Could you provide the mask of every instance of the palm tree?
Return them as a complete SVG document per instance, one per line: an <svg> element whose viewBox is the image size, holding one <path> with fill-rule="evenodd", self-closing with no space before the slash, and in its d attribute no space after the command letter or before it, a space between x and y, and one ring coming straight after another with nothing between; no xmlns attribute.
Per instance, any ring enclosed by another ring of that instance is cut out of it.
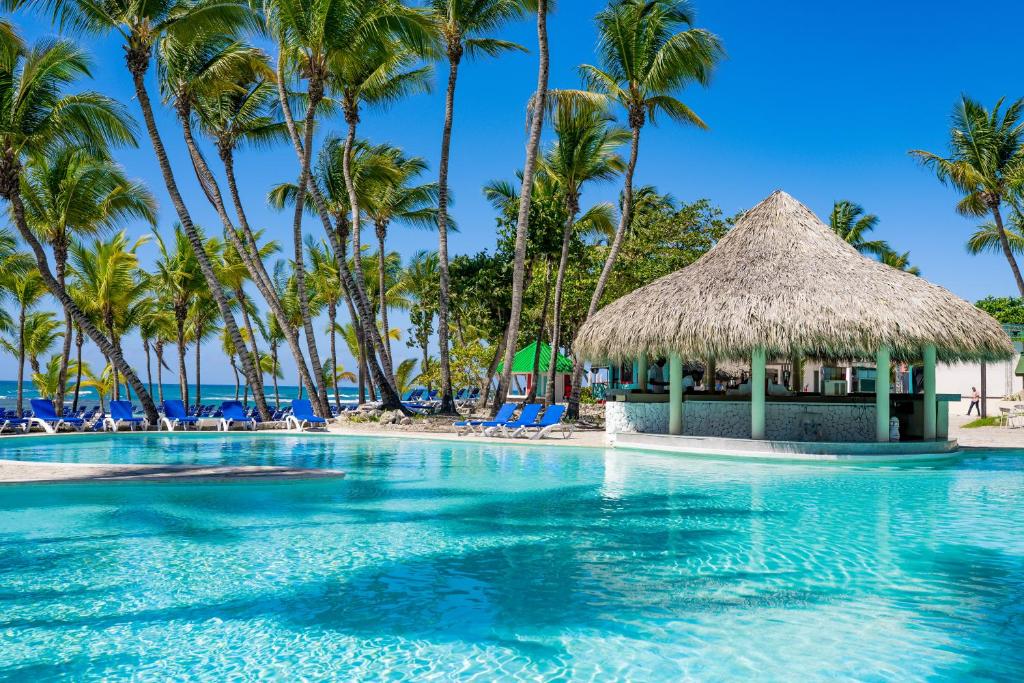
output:
<svg viewBox="0 0 1024 683"><path fill-rule="evenodd" d="M19 310L15 330L17 335L12 339L6 339L0 342L10 354L16 356L18 365L16 409L18 416L22 415L23 407L24 369L26 357L26 339L27 317L32 309L37 306L48 291L38 270L32 269L17 274L4 272L3 288L10 293Z"/></svg>
<svg viewBox="0 0 1024 683"><path fill-rule="evenodd" d="M325 308L327 312L330 355L324 367L337 367L336 332L338 307L344 295L343 288L335 259L329 245L322 241L318 243L311 236L307 236L306 246L311 266L310 278L309 282L316 304ZM340 397L338 389L338 379L336 373L329 372L324 375L333 389L336 407L340 407Z"/></svg>
<svg viewBox="0 0 1024 683"><path fill-rule="evenodd" d="M978 227L968 240L966 247L969 254L974 255L985 253L1002 253L1002 242L998 229L994 223L985 223ZM1024 216L1015 211L1008 221L1009 225L1004 226L1004 232L1012 252L1016 255L1024 255Z"/></svg>
<svg viewBox="0 0 1024 683"><path fill-rule="evenodd" d="M381 324L386 330L389 326L387 296L380 297L378 293L389 291L386 281L387 267L386 240L390 224L395 221L417 227L433 228L437 226L438 212L436 206L438 198L438 185L433 183L413 185L412 180L427 169L427 163L420 157L409 157L400 149L384 144L377 153L388 158L393 166L395 173L372 184L369 200L366 204L368 215L373 222L378 243L378 279L377 288ZM393 364L390 346L385 339L384 350L389 360Z"/></svg>
<svg viewBox="0 0 1024 683"><path fill-rule="evenodd" d="M403 395L413 388L415 376L417 360L412 358L401 360L396 369L396 381L398 384L398 391Z"/></svg>
<svg viewBox="0 0 1024 683"><path fill-rule="evenodd" d="M281 410L278 380L283 378L283 372L280 367L278 359L278 347L285 338L276 316L268 312L265 323L260 329L264 334L264 339L269 348L269 353L264 356L266 362L262 363L264 372L270 375L273 383L275 403L275 409ZM300 389L303 384L300 380Z"/></svg>
<svg viewBox="0 0 1024 683"><path fill-rule="evenodd" d="M829 221L830 228L842 239L863 254L869 254L880 258L891 250L887 242L883 240L867 240L866 235L876 229L879 219L875 214L867 214L861 206L849 200L837 200L834 204Z"/></svg>
<svg viewBox="0 0 1024 683"><path fill-rule="evenodd" d="M12 27L5 23L0 35L0 148L0 196L8 202L14 222L22 238L30 247L43 280L53 296L126 378L136 392L150 421L155 423L158 418L155 405L136 374L110 340L97 329L51 273L46 252L29 225L20 189L24 163L29 158L62 146L79 147L100 155L111 144L133 144L134 139L132 127L122 107L112 100L93 92L66 94L67 90L78 78L89 75L90 62L82 52L66 41L46 41L31 49L26 48Z"/></svg>
<svg viewBox="0 0 1024 683"><path fill-rule="evenodd" d="M404 57L397 62L379 59L382 45L394 43L394 35L400 32L404 37L419 36L422 43L423 28L416 13L396 4L353 1L349 3L320 3L309 0L273 0L266 9L267 22L279 47L277 78L279 100L286 124L301 167L295 198L294 238L298 261L301 257L301 216L307 191L312 198L339 263L339 270L348 296L352 298L365 337L369 339L377 356L383 356L380 341L374 333L373 314L360 279L350 271L344 258L345 250L333 225L328 206L316 183L309 182L313 135L316 113L323 100L332 66L342 66L343 73L334 85L348 95L350 113L346 115L352 133L358 120L358 102L374 95L373 91L408 62ZM302 136L292 114L285 79L286 63L291 63L306 82L306 111L303 119ZM387 367L381 368L374 354L367 354L367 365L382 389L384 407L404 410ZM370 72L354 68L362 60L375 60L383 79L377 84L353 76ZM345 187L350 200L354 228L358 231L358 204L350 172L345 172ZM351 164L352 140L347 140L342 166ZM405 86L396 89L389 87L386 92L405 92ZM343 65L346 57L353 65ZM304 279L304 272L298 272L300 279Z"/></svg>
<svg viewBox="0 0 1024 683"><path fill-rule="evenodd" d="M402 274L403 288L411 300L410 313L410 320L413 325L407 345L411 346L415 344L421 352L421 368L425 369L429 362L429 343L433 328L433 318L438 305L439 258L436 252L421 250L414 254Z"/></svg>
<svg viewBox="0 0 1024 683"><path fill-rule="evenodd" d="M68 371L67 367L62 370L62 359L60 354L54 354L49 359L45 367L33 373L32 380L40 397L46 399L50 399L56 402L62 402L68 391L66 380L63 384L60 379L63 371L65 375ZM78 367L75 363L69 370L78 374Z"/></svg>
<svg viewBox="0 0 1024 683"><path fill-rule="evenodd" d="M251 262L251 253L241 242L229 217L217 182L199 149L192 130L195 103L204 94L221 92L232 87L231 79L239 72L253 72L265 67L260 50L236 43L230 35L215 31L209 32L197 31L185 37L173 32L165 33L159 42L159 68L161 89L166 101L171 102L178 117L194 169L206 196L215 209L222 223L226 239L233 243L247 271L258 272ZM270 415L263 396L257 357L247 349L224 292L214 279L207 278L207 282L227 331L233 342L249 385L253 386L256 405L263 419L269 419ZM208 254L196 252L205 278L207 264L215 279L216 269ZM198 230L193 230L197 238L192 247L202 250L202 240L198 239ZM182 223L189 235L189 226L182 217Z"/></svg>
<svg viewBox="0 0 1024 683"><path fill-rule="evenodd" d="M95 389L99 397L101 413L106 413L105 404L105 397L109 396L113 396L116 384L114 380L113 367L109 364L106 365L100 375L96 375L87 364L81 367L81 375L86 378L81 382L81 386Z"/></svg>
<svg viewBox="0 0 1024 683"><path fill-rule="evenodd" d="M87 305L86 311L92 311L104 327L114 349L121 354L120 339L128 326L127 319L132 308L146 295L149 285L146 275L140 270L136 250L150 239L147 234L131 244L126 231L122 231L107 239L96 239L89 246L76 241L70 244L70 259L77 288ZM113 369L115 399L119 397L119 374L116 364Z"/></svg>
<svg viewBox="0 0 1024 683"><path fill-rule="evenodd" d="M951 184L964 195L956 208L964 216L982 216L991 213L1002 251L1009 264L1020 293L1024 297L1024 282L1003 223L1001 205L1010 198L1011 192L1024 186L1024 122L1021 118L1024 99L1016 100L1002 113L1003 98L999 99L991 112L964 94L954 110L950 135L950 155L946 157L922 150L913 150L909 153L935 172L940 182Z"/></svg>
<svg viewBox="0 0 1024 683"><path fill-rule="evenodd" d="M439 337L442 383L442 412L450 413L455 411L451 383L448 333L447 329L449 288L447 231L448 227L448 170L454 111L454 102L459 66L463 58L481 55L495 56L509 50L526 50L521 45L487 36L522 14L524 8L521 0L485 0L474 2L459 0L431 0L428 6L431 20L440 39L449 68L445 105L445 116L442 134L438 181L438 214L437 223L439 239ZM542 82L546 89L546 72ZM538 13L539 21L543 13Z"/></svg>
<svg viewBox="0 0 1024 683"><path fill-rule="evenodd" d="M900 253L890 249L880 256L879 261L884 264L902 271L907 272L913 275L920 275L920 269L915 266L911 266L909 260L909 251Z"/></svg>
<svg viewBox="0 0 1024 683"><path fill-rule="evenodd" d="M53 249L55 277L61 287L65 288L69 244L74 235L87 236L120 226L130 219L141 219L152 225L156 224L156 200L142 183L128 179L122 168L104 156L98 156L80 148L62 146L29 159L22 180L21 191L30 228ZM70 314L64 311L65 330L58 383L66 384L72 339L72 320ZM58 413L62 410L64 395L59 394L55 402Z"/></svg>
<svg viewBox="0 0 1024 683"><path fill-rule="evenodd" d="M33 311L26 316L24 328L24 353L28 360L31 371L35 373L41 372L40 357L49 352L52 347L64 334L61 330L63 326L52 311Z"/></svg>
<svg viewBox="0 0 1024 683"><path fill-rule="evenodd" d="M624 110L631 133L631 147L624 179L620 220L590 301L587 320L596 312L632 219L633 211L633 182L637 161L641 131L647 122L655 125L657 116L664 115L678 123L703 129L707 126L689 107L672 94L691 84L707 85L716 64L724 54L718 37L703 29L693 27L695 19L692 9L682 0L623 0L614 3L597 15L599 66L585 64L581 66L582 78L589 93L565 93L566 97L606 104L615 103ZM574 365L568 414L577 418L583 365L578 358ZM506 368L511 368L511 356L507 350Z"/></svg>
<svg viewBox="0 0 1024 683"><path fill-rule="evenodd" d="M145 298L141 304L139 327L139 332L146 358L147 381L151 394L153 394L153 380L151 358L151 348L155 354L157 362L157 386L158 400L163 402L162 368L166 366L163 357L163 350L165 343L174 339L175 327L173 314L167 305L167 299L151 294ZM151 281L150 288L154 287Z"/></svg>
<svg viewBox="0 0 1024 683"><path fill-rule="evenodd" d="M543 169L558 185L565 204L566 218L554 291L549 376L546 385L544 400L549 405L554 402L556 363L561 336L561 311L564 280L576 218L580 210L580 197L584 183L610 179L625 169L625 163L616 150L630 138L629 133L624 128L610 125L611 118L586 104L562 102L555 109L554 124L557 140L544 159Z"/></svg>
<svg viewBox="0 0 1024 683"><path fill-rule="evenodd" d="M181 398L186 406L190 404L185 359L187 345L185 328L190 308L197 293L203 289L204 281L188 239L180 225L174 227L174 249L170 249L158 233L154 232L159 250L159 255L151 281L157 292L169 302L174 320L175 334L174 340L177 348L179 389Z"/></svg>

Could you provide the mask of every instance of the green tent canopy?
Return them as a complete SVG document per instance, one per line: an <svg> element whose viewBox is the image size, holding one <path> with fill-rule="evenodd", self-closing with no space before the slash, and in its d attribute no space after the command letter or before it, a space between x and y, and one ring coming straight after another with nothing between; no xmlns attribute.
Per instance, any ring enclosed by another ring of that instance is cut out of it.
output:
<svg viewBox="0 0 1024 683"><path fill-rule="evenodd" d="M1024 376L1024 355L1022 355L1018 361L1015 370L1015 375L1021 377L1019 376Z"/></svg>
<svg viewBox="0 0 1024 683"><path fill-rule="evenodd" d="M534 342L517 352L513 358L512 373L532 373L537 344ZM543 374L549 372L550 364L551 346L543 341L540 346L539 372ZM573 364L569 358L559 353L556 360L556 371L560 373L571 373ZM497 372L502 372L504 362L500 362L497 367Z"/></svg>

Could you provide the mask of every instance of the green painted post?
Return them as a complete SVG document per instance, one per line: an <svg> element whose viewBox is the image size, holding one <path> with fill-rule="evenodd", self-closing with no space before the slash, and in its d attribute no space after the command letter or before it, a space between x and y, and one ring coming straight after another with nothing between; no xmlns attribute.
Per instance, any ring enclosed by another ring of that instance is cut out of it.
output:
<svg viewBox="0 0 1024 683"><path fill-rule="evenodd" d="M924 374L924 395L923 408L924 412L923 431L923 440L935 440L936 434L937 407L936 400L936 349L935 345L930 344L925 346L923 350Z"/></svg>
<svg viewBox="0 0 1024 683"><path fill-rule="evenodd" d="M765 439L765 430L766 420L765 416L766 368L766 354L764 348L758 348L753 351L751 359L751 439L761 440Z"/></svg>
<svg viewBox="0 0 1024 683"><path fill-rule="evenodd" d="M669 435L682 435L682 412L683 408L682 363L680 356L673 353L670 357L669 398Z"/></svg>
<svg viewBox="0 0 1024 683"><path fill-rule="evenodd" d="M639 392L646 392L647 388L648 366L648 360L645 354L637 359L637 377L635 383Z"/></svg>
<svg viewBox="0 0 1024 683"><path fill-rule="evenodd" d="M889 442L890 398L890 351L887 346L883 345L878 348L876 355L876 441L881 442Z"/></svg>

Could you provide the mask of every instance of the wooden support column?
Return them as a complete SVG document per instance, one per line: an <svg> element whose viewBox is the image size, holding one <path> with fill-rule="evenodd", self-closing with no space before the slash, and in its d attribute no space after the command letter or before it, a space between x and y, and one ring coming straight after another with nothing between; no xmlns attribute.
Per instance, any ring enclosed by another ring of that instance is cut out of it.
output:
<svg viewBox="0 0 1024 683"><path fill-rule="evenodd" d="M669 398L669 435L681 435L683 422L683 398L682 375L682 360L678 354L671 354L670 359Z"/></svg>
<svg viewBox="0 0 1024 683"><path fill-rule="evenodd" d="M757 440L765 439L766 411L765 400L766 387L765 383L766 377L766 356L764 348L758 348L753 351L751 358L751 438Z"/></svg>
<svg viewBox="0 0 1024 683"><path fill-rule="evenodd" d="M876 355L876 441L881 442L889 442L890 398L890 351L888 347L883 345L878 348Z"/></svg>
<svg viewBox="0 0 1024 683"><path fill-rule="evenodd" d="M936 434L937 405L936 400L936 345L929 344L924 347L923 352L924 372L923 429L923 440L935 440Z"/></svg>

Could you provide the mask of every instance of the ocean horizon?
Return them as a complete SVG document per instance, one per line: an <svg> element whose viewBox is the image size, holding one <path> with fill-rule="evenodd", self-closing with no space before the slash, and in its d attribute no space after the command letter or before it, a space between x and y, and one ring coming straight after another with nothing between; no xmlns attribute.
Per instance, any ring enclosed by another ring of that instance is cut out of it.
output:
<svg viewBox="0 0 1024 683"><path fill-rule="evenodd" d="M212 384L202 383L201 400L203 404L218 404L223 401L236 399L234 384ZM0 380L0 408L11 409L16 408L17 388L17 380ZM83 386L80 393L79 406L99 405L99 396L95 389ZM279 393L282 404L298 397L298 387L293 385L279 385ZM40 396L34 384L27 380L24 384L24 409L30 409L29 400ZM355 400L359 394L355 385L339 386L339 396L342 401ZM181 399L179 385L163 383L163 397L167 400ZM274 393L272 385L266 384L265 393L270 406L274 406ZM195 384L188 384L190 401L195 401ZM157 385L153 384L153 391L154 400L159 401L160 397ZM243 387L239 389L238 399L243 400L245 395ZM137 397L132 393L131 400L137 404ZM333 403L334 397L333 392L329 392L329 398ZM71 401L74 393L69 393L67 400ZM251 391L248 399L252 402Z"/></svg>

